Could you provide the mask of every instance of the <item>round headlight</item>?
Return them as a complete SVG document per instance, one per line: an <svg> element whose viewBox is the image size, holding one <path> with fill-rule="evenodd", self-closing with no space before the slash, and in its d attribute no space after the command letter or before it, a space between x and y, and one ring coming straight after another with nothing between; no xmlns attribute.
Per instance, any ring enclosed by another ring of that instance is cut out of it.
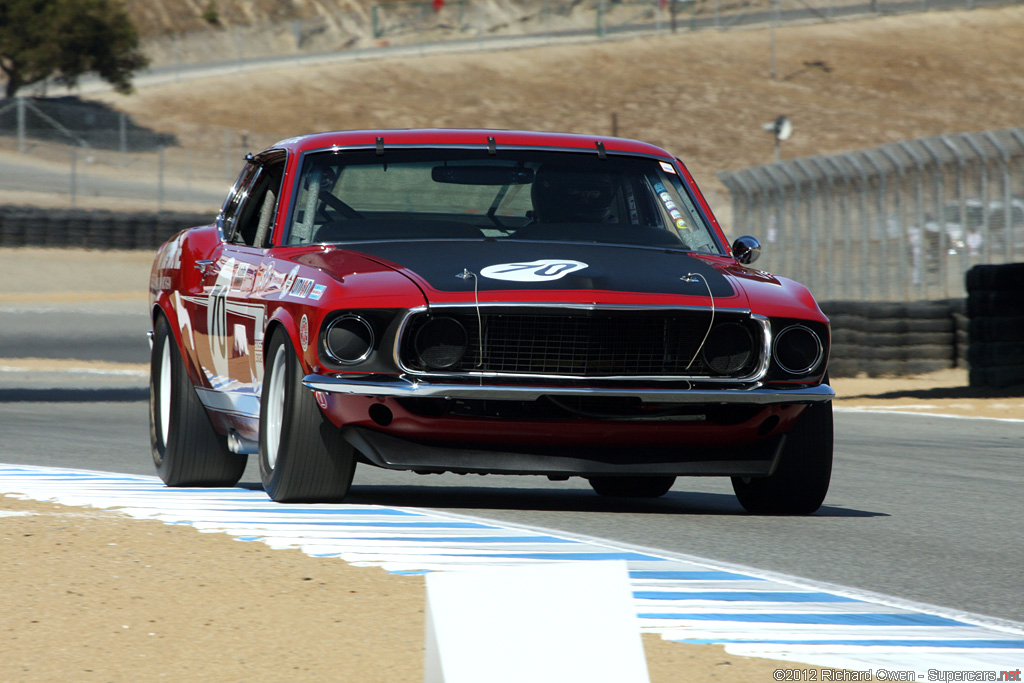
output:
<svg viewBox="0 0 1024 683"><path fill-rule="evenodd" d="M360 316L353 314L346 314L332 320L328 324L324 335L325 350L328 356L340 364L349 365L361 362L368 358L373 349L374 343L374 334L373 329L369 322Z"/></svg>
<svg viewBox="0 0 1024 683"><path fill-rule="evenodd" d="M415 335L414 342L415 351L420 361L430 369L438 370L452 368L463 358L468 346L468 335L463 325L455 319L446 317L440 317L431 319L421 326Z"/></svg>
<svg viewBox="0 0 1024 683"><path fill-rule="evenodd" d="M735 374L744 368L748 363L753 353L753 339L749 331L743 326L737 323L724 323L714 327L709 334L702 353L703 360L713 373L724 375Z"/></svg>
<svg viewBox="0 0 1024 683"><path fill-rule="evenodd" d="M796 375L806 374L813 370L821 362L824 352L824 348L820 338L814 331L803 325L794 325L785 328L775 336L774 349L773 355L778 366L788 373Z"/></svg>

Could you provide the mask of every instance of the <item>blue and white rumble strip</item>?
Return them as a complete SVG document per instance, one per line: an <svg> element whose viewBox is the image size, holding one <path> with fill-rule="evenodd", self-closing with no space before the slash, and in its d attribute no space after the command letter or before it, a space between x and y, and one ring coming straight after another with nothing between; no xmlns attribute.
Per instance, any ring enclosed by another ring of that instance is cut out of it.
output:
<svg viewBox="0 0 1024 683"><path fill-rule="evenodd" d="M601 540L512 526L438 512L368 505L291 505L271 503L264 492L241 489L171 489L154 477L0 464L0 493L76 506L115 508L129 516L192 526L203 532L227 533L245 541L260 541L274 548L297 548L314 557L338 557L357 566L379 566L392 573L414 574L473 567L571 561L624 560L628 563L636 607L643 630L677 642L722 644L733 654L767 657L859 672L873 671L871 680L942 680L934 672L993 671L998 681L999 672L1019 670L1024 662L1024 624L985 618L875 595L697 558L644 550Z"/></svg>

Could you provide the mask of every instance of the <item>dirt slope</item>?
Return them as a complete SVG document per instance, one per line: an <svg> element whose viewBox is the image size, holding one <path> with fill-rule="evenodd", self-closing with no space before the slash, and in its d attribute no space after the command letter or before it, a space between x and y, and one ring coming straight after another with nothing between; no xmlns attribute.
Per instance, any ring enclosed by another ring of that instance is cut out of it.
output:
<svg viewBox="0 0 1024 683"><path fill-rule="evenodd" d="M104 96L148 126L176 134L195 144L215 146L223 140L219 126L249 129L267 142L302 132L370 127L470 126L556 130L608 135L616 114L619 134L661 144L685 160L720 209L728 200L714 173L772 161L772 141L761 125L785 113L793 121L795 133L782 149L784 158L843 152L921 136L1022 126L1024 121L1020 100L1024 85L1024 5L1002 9L930 13L789 27L777 31L778 79L769 78L769 30L687 33L623 41L478 54L459 54L271 71L147 88L130 97Z"/></svg>

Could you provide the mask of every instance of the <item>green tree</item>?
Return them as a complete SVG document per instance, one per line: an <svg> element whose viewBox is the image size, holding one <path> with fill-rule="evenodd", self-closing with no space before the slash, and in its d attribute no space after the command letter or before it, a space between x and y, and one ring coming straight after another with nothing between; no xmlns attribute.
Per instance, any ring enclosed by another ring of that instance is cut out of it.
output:
<svg viewBox="0 0 1024 683"><path fill-rule="evenodd" d="M139 49L139 36L124 8L117 0L0 0L0 71L6 78L5 96L10 98L20 89L51 77L63 85L74 86L83 74L94 73L113 85L117 91L126 93L132 90L131 75L149 63Z"/></svg>

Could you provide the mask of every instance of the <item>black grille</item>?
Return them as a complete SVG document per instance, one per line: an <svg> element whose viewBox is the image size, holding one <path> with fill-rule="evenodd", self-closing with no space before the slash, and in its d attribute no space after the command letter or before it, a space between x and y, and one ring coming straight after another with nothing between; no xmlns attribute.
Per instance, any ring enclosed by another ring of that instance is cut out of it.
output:
<svg viewBox="0 0 1024 683"><path fill-rule="evenodd" d="M446 371L455 373L477 371L512 374L561 375L585 377L633 376L719 376L708 367L699 349L711 319L710 311L590 311L566 309L499 309L482 306L480 314L483 330L483 347L475 308L467 307L419 314L407 325L401 348L402 362L413 370L427 370L417 357L412 342L417 329L431 316L450 317L459 321L468 332L469 346L460 362ZM717 312L714 323L739 322L750 330L754 346L748 362L731 376L750 375L760 355L760 336L749 316Z"/></svg>

